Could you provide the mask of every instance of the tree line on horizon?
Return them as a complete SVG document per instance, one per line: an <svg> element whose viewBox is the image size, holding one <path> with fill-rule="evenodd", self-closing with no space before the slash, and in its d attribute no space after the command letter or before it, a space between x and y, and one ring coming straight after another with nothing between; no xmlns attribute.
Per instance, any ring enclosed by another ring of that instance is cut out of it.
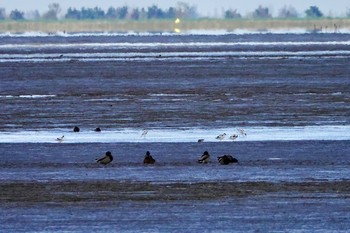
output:
<svg viewBox="0 0 350 233"><path fill-rule="evenodd" d="M99 7L89 8L83 7L80 9L72 8L68 8L61 18L62 9L58 3L52 3L48 5L48 10L41 15L38 10L24 13L24 12L17 9L13 10L7 15L6 13L6 9L0 7L0 20L57 20L61 19L72 20L120 20L127 19L132 20L155 19L171 19L182 18L193 19L200 18L195 6L192 6L184 2L178 2L175 7L170 7L167 9L160 9L157 5L153 5L147 8L131 8L127 6L117 7L109 7L107 11L105 11ZM224 10L223 15L219 18L232 19L242 19L246 18L259 19L266 19L273 18L269 9L260 5L259 7L245 16L243 16L235 9ZM292 6L286 6L279 10L277 18L300 18L301 14ZM320 18L325 17L324 13L316 6L311 6L304 11L306 18ZM350 9L348 9L345 16L350 18Z"/></svg>

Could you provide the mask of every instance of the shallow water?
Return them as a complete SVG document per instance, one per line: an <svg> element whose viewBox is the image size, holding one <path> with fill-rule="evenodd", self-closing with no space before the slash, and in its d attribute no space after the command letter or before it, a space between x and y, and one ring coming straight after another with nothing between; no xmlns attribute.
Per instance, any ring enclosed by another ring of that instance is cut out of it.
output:
<svg viewBox="0 0 350 233"><path fill-rule="evenodd" d="M347 206L348 200L332 196L326 197L313 197L280 195L276 196L268 196L249 198L238 198L216 201L197 201L185 202L181 201L169 202L139 202L113 203L107 206L98 204L82 205L68 204L64 206L39 205L26 207L13 206L9 205L1 209L7 214L3 217L4 222L2 230L13 232L70 232L150 232L286 232L348 232L349 210ZM20 217L22 223L18 223L18 212L23 213Z"/></svg>
<svg viewBox="0 0 350 233"><path fill-rule="evenodd" d="M350 83L349 73L350 39L349 34L235 34L213 35L100 34L16 35L2 34L0 42L0 157L0 232L256 232L347 232L349 228L349 163ZM216 156L231 153L240 163L223 166L218 164ZM107 151L112 151L114 162L105 166L96 164L95 160ZM157 161L154 166L142 165L143 156L148 149ZM211 155L211 164L198 164L197 160L206 149ZM222 142L215 137L224 132L228 134ZM81 128L81 133L73 133L72 128L77 125ZM150 130L145 137L140 137L144 128ZM235 141L228 139L231 134L239 135ZM63 136L65 140L60 144L55 138ZM94 132L95 127L101 127L101 133ZM204 139L204 143L197 143L197 139ZM243 135L239 129L243 129L248 135Z"/></svg>
<svg viewBox="0 0 350 233"><path fill-rule="evenodd" d="M189 183L193 182L274 181L272 182L323 180L330 181L346 179L350 178L349 168L350 164L349 160L350 150L349 141L275 141L273 142L235 142L189 143L114 143L44 144L34 143L24 144L1 144L0 151L2 155L0 178L1 182L26 181L35 181L39 182L73 180L91 180L108 179L121 181L150 182L160 183L177 182ZM220 166L215 157L226 154L231 154L239 160L239 164L228 166ZM108 149L114 156L113 162L106 166L94 164L95 159L102 156ZM155 166L146 166L142 165L143 157L148 149L157 162ZM211 155L211 163L206 165L198 164L197 160L206 149Z"/></svg>
<svg viewBox="0 0 350 233"><path fill-rule="evenodd" d="M349 124L350 81L348 77L349 40L348 34L295 35L291 34L277 35L272 34L238 35L231 34L216 36L195 35L101 36L85 36L69 37L59 36L37 37L19 37L3 36L0 49L1 88L0 101L3 110L0 120L0 131L22 130L70 129L75 125L88 129L99 127L106 130L130 128L217 128L236 127L345 125Z"/></svg>
<svg viewBox="0 0 350 233"><path fill-rule="evenodd" d="M65 144L39 143L1 144L0 174L2 187L1 197L2 228L4 232L108 232L112 231L131 232L256 232L277 231L300 232L346 232L349 227L349 186L346 182L350 180L349 141L268 141L262 142L162 143L91 143ZM94 159L107 150L111 150L114 157L113 163L105 166L94 164ZM238 164L220 166L215 157L227 153L231 154L240 160ZM198 164L196 160L205 149L213 156L210 164ZM145 166L142 161L145 150L149 150L157 161L155 165ZM35 191L38 185L43 187L43 191ZM237 189L226 189L232 185L237 185ZM71 187L70 181L76 184Z"/></svg>

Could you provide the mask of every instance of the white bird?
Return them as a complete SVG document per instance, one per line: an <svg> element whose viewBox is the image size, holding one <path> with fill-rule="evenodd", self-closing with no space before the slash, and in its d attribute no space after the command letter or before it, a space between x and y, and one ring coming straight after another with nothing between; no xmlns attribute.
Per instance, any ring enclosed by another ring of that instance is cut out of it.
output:
<svg viewBox="0 0 350 233"><path fill-rule="evenodd" d="M229 137L231 140L234 140L238 138L238 135L236 134L234 134Z"/></svg>
<svg viewBox="0 0 350 233"><path fill-rule="evenodd" d="M243 136L247 136L247 133L243 130L245 129L237 129L239 133Z"/></svg>
<svg viewBox="0 0 350 233"><path fill-rule="evenodd" d="M205 164L209 162L210 160L210 153L209 155L208 151L205 151L203 154L198 160L199 163L205 163Z"/></svg>
<svg viewBox="0 0 350 233"><path fill-rule="evenodd" d="M56 138L56 141L61 142L63 142L64 138L64 134L63 136Z"/></svg>
<svg viewBox="0 0 350 233"><path fill-rule="evenodd" d="M145 138L148 132L148 130L147 129L143 130L143 131L141 135L141 137L144 137Z"/></svg>
<svg viewBox="0 0 350 233"><path fill-rule="evenodd" d="M215 138L219 140L220 140L220 141L224 139L226 135L226 133L224 133L219 135Z"/></svg>

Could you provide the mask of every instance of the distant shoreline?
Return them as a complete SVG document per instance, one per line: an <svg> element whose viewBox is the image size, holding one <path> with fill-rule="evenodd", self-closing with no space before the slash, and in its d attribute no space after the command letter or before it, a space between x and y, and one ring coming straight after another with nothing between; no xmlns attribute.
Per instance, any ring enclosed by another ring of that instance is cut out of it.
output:
<svg viewBox="0 0 350 233"><path fill-rule="evenodd" d="M121 20L102 20L50 21L0 21L0 33L11 33L40 32L52 33L59 32L75 33L84 32L175 32L198 30L224 30L228 31L243 30L261 31L280 30L293 30L297 29L312 32L340 32L344 30L350 31L350 18L324 18L320 19L262 19L258 20L248 19L209 19L183 20L179 23L175 23L174 20L145 20L141 21Z"/></svg>

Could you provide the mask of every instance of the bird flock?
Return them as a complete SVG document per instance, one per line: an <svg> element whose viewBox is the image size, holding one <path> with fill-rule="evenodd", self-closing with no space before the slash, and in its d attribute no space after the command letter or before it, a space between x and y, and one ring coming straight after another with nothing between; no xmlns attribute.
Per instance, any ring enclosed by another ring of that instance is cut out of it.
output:
<svg viewBox="0 0 350 233"><path fill-rule="evenodd" d="M244 129L237 129L238 133L237 135L237 133L233 133L233 134L229 136L229 139L234 141L235 140L240 136L241 137L246 137L247 135L247 134ZM221 141L225 139L227 135L228 134L224 133L222 134L221 134L217 136L216 135L216 139Z"/></svg>
<svg viewBox="0 0 350 233"><path fill-rule="evenodd" d="M238 160L231 155L224 155L216 157L220 165L227 165L231 163L238 163ZM107 165L113 161L113 157L111 152L107 151L103 157L96 159L96 162L103 165ZM210 162L211 157L208 151L204 151L202 155L199 158L197 163L206 164ZM237 129L237 130L239 134L233 133L233 134L229 136L229 139L234 141L235 140L239 137L243 137L247 136L247 133L242 129ZM147 151L144 157L143 163L146 164L154 164L156 161L153 157L149 151ZM225 139L227 135L226 133L222 133L214 138L220 141L221 141ZM144 129L141 135L141 138L146 138L147 135L149 131L150 130ZM63 134L61 137L56 138L56 141L60 143L64 141L65 138ZM73 132L77 132L76 133L80 132L80 128L76 126L73 128ZM197 143L201 143L204 142L204 139L198 139ZM99 127L94 130L96 132L101 132L101 129Z"/></svg>
<svg viewBox="0 0 350 233"><path fill-rule="evenodd" d="M246 137L247 135L247 134L244 129L237 129L237 133L234 133L229 136L229 140L235 141L237 138L242 137ZM223 133L218 135L214 138L217 140L222 141L226 138L227 134L225 133ZM141 134L141 138L145 139L150 130L144 128ZM63 134L62 136L55 139L56 141L60 143L64 141L65 140L65 136ZM77 133L80 132L80 128L77 126L76 125L73 129L73 132ZM98 127L93 130L96 132L102 132L101 128ZM205 141L205 139L203 138L201 138L196 141L199 143L201 143Z"/></svg>

